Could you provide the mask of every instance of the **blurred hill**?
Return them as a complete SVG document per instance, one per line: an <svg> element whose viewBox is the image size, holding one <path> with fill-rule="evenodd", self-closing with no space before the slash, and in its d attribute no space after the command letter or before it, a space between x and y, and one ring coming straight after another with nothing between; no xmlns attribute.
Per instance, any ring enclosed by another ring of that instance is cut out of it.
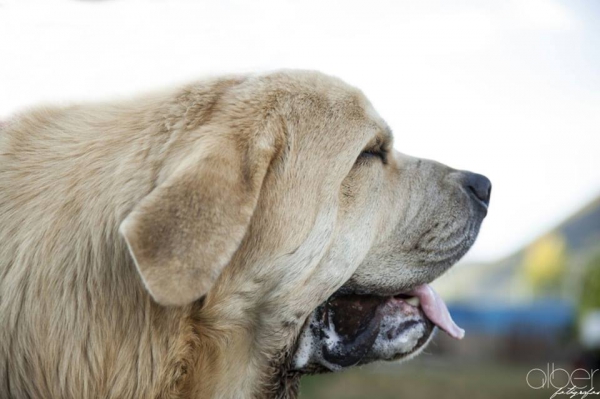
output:
<svg viewBox="0 0 600 399"><path fill-rule="evenodd" d="M551 230L545 233L510 256L495 262L480 264L475 263L458 265L445 276L433 284L445 299L451 302L466 302L516 304L529 301L540 296L561 297L568 300L577 300L585 262L595 253L600 250L600 195L592 201ZM543 280L556 280L554 286ZM545 285L543 290L536 289L536 285Z"/></svg>

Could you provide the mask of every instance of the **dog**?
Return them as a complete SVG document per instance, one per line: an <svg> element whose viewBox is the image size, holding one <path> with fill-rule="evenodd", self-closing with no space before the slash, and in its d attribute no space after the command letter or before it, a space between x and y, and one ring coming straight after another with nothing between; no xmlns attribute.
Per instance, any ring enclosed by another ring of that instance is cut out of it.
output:
<svg viewBox="0 0 600 399"><path fill-rule="evenodd" d="M459 260L473 244L490 203L491 183L486 177L394 151L392 132L361 92L338 79L317 72L288 70L262 74L213 78L134 99L120 101L31 109L4 122L0 131L0 398L289 398L297 396L299 378L304 374L331 371L379 360L409 359L425 347L437 326L458 339L464 332L453 322L441 298L427 285Z"/></svg>

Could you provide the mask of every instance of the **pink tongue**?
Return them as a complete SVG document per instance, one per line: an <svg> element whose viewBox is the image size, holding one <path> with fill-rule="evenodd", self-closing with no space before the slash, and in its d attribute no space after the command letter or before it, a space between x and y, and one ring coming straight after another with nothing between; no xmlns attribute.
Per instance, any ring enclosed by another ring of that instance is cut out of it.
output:
<svg viewBox="0 0 600 399"><path fill-rule="evenodd" d="M432 322L451 336L456 339L461 339L464 337L465 331L456 325L453 321L446 305L440 296L435 292L431 286L424 284L407 293L409 295L418 297L420 301L421 307L426 315Z"/></svg>

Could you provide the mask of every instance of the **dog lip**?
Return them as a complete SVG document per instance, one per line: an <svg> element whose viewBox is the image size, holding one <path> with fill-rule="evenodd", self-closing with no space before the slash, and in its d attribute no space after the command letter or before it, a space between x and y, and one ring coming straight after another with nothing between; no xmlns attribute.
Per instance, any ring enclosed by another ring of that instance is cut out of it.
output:
<svg viewBox="0 0 600 399"><path fill-rule="evenodd" d="M436 326L458 340L463 338L465 332L453 322L447 307L439 295L428 284L410 285L410 287L395 295L378 295L362 293L338 292L314 310L297 339L291 359L292 370L303 372L332 371L380 360L406 359L419 352L430 340Z"/></svg>
<svg viewBox="0 0 600 399"><path fill-rule="evenodd" d="M394 298L401 300L413 306L419 306L429 320L453 338L460 340L464 338L465 333L464 329L460 328L453 320L445 302L429 284L421 284L404 291L400 294L394 295ZM419 305L415 305L416 301Z"/></svg>
<svg viewBox="0 0 600 399"><path fill-rule="evenodd" d="M485 203L485 202L479 199L476 199L479 205L482 207L485 214L486 216L489 208L489 203Z"/></svg>
<svg viewBox="0 0 600 399"><path fill-rule="evenodd" d="M384 296L348 294L334 296L320 306L312 313L296 343L292 363L292 370L304 371L322 368L332 371L359 364L364 364L378 360L388 360L408 356L418 350L426 343L433 332L434 326L421 309L408 303L403 299L392 296Z"/></svg>
<svg viewBox="0 0 600 399"><path fill-rule="evenodd" d="M487 215L489 208L489 202L486 203L472 194L467 194L471 199L471 200L478 205L476 205L477 209L483 213L483 217L484 219Z"/></svg>

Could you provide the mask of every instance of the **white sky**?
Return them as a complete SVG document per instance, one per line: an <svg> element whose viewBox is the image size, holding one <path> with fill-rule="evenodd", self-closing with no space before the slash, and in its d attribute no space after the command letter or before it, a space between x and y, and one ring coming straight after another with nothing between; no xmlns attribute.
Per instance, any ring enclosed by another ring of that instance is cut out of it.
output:
<svg viewBox="0 0 600 399"><path fill-rule="evenodd" d="M135 94L213 74L289 68L311 68L335 75L362 89L394 130L398 150L486 174L494 182L492 205L477 243L468 256L472 260L491 260L508 254L554 225L600 192L600 2L593 0L575 2L546 0L483 1L422 1L299 1L281 0L259 1L132 1L0 0L0 119L36 103L105 98Z"/></svg>

